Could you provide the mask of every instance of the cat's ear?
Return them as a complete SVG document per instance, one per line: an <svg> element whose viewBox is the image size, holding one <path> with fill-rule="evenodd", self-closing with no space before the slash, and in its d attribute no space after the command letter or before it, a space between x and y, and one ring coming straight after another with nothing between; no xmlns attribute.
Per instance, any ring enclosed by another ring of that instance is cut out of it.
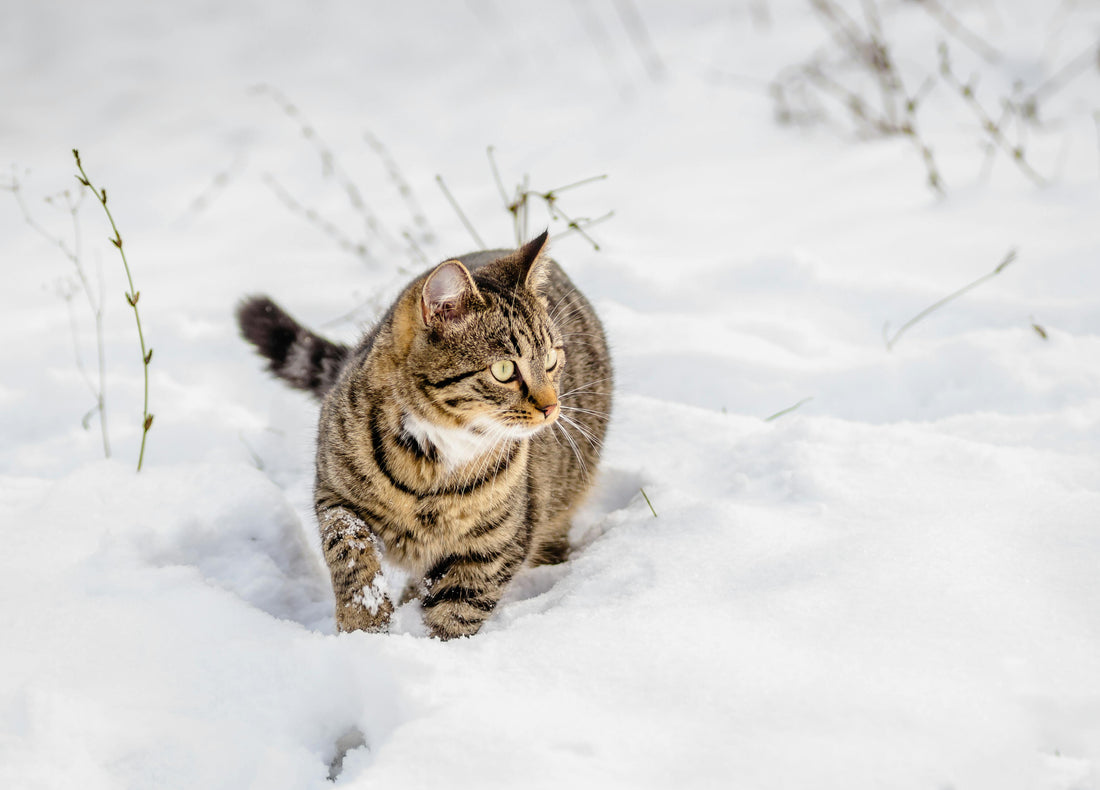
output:
<svg viewBox="0 0 1100 790"><path fill-rule="evenodd" d="M548 263L549 259L545 256L548 246L548 230L544 230L539 236L525 244L517 251L516 256L519 268L517 280L517 284L521 282L531 291L537 293L545 282L549 274Z"/></svg>
<svg viewBox="0 0 1100 790"><path fill-rule="evenodd" d="M480 294L468 270L456 259L441 264L429 275L422 288L421 307L423 320L426 325L457 320L467 314L472 307L483 302Z"/></svg>

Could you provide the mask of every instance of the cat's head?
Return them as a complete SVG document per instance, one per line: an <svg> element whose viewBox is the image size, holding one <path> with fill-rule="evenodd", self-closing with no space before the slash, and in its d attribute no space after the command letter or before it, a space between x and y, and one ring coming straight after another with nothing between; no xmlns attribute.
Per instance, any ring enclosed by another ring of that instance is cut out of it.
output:
<svg viewBox="0 0 1100 790"><path fill-rule="evenodd" d="M550 276L551 261L545 256L546 232L522 247L472 271L456 260L445 261L415 284L406 302L409 339L402 369L406 392L413 396L418 417L444 427L468 429L505 438L522 438L550 425L559 417L558 386L566 361L561 336L550 315L548 302L543 293Z"/></svg>

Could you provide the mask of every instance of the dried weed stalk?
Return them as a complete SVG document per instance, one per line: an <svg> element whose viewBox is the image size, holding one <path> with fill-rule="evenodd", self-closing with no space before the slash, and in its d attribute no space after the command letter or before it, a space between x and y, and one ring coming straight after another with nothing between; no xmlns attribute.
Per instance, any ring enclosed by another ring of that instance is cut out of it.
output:
<svg viewBox="0 0 1100 790"><path fill-rule="evenodd" d="M130 289L124 294L127 302L134 312L143 365L144 392L142 422L142 437L137 466L139 472L142 468L147 435L153 423L154 416L149 411L149 367L153 353L151 348L147 349L138 307L140 292L135 288L130 267L127 260L122 238L107 202L107 193L105 189L99 189L94 186L83 167L78 150L73 148L73 154L78 171L77 180L93 194L101 205L107 217L114 235L108 239L119 252Z"/></svg>
<svg viewBox="0 0 1100 790"><path fill-rule="evenodd" d="M1090 46L1033 89L1018 84L1010 95L997 98L995 111L978 99L976 75L964 81L954 72L947 42L938 43L936 63L927 65L929 73L916 91L908 88L888 42L877 0L859 0L860 15L851 13L837 0L806 0L829 34L831 43L802 63L784 69L769 86L777 118L782 123L816 123L832 118L837 108L858 133L866 137L903 136L911 141L922 158L928 186L939 195L944 192L944 179L917 118L927 96L940 84L961 97L976 118L987 151L982 171L988 173L997 152L1003 152L1027 178L1039 186L1048 182L1028 158L1025 138L1029 128L1040 124L1040 106L1081 75L1100 66L1100 44ZM987 64L997 64L1003 57L997 49L965 25L939 0L913 0L947 36L977 54Z"/></svg>
<svg viewBox="0 0 1100 790"><path fill-rule="evenodd" d="M106 363L103 334L104 298L103 287L104 283L101 272L97 272L97 288L93 286L84 264L81 228L79 214L84 195L83 190L75 195L68 189L55 196L46 198L46 203L55 206L61 205L68 214L72 230L71 245L62 237L51 232L35 218L23 196L23 185L13 171L11 182L0 187L11 192L26 224L37 234L59 250L73 266L75 281L65 281L59 291L67 306L77 369L95 401L95 405L82 417L81 424L87 431L93 416L98 416L104 458L110 458L111 450L106 410ZM80 334L74 304L77 291L82 292L93 319L96 354L96 376L94 381L85 364L79 338Z"/></svg>

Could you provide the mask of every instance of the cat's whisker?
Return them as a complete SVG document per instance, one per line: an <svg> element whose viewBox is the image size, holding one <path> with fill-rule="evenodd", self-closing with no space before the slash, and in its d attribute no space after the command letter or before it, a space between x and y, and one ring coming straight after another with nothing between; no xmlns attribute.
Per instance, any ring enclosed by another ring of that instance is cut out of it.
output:
<svg viewBox="0 0 1100 790"><path fill-rule="evenodd" d="M585 336L583 337L600 337L599 333L591 332L571 332L567 333L564 333L559 336L562 338L577 337Z"/></svg>
<svg viewBox="0 0 1100 790"><path fill-rule="evenodd" d="M562 421L576 429L589 443L594 448L598 450L602 443L595 437L589 429L578 422L562 414L560 417Z"/></svg>
<svg viewBox="0 0 1100 790"><path fill-rule="evenodd" d="M611 376L606 378L595 380L574 388L566 392L559 394L559 399L567 397L571 395L585 391L594 386L611 380Z"/></svg>
<svg viewBox="0 0 1100 790"><path fill-rule="evenodd" d="M585 477L588 477L588 470L581 453L573 437L569 434L564 425L560 422L555 422L553 427L561 431L561 432L571 447L574 455L578 462Z"/></svg>
<svg viewBox="0 0 1100 790"><path fill-rule="evenodd" d="M548 313L552 322L555 319L558 308L561 303L575 292L575 289L569 289L558 299L548 312Z"/></svg>
<svg viewBox="0 0 1100 790"><path fill-rule="evenodd" d="M610 415L605 412L578 407L563 405L559 403L559 408L565 411L571 411L586 414L601 419L609 419Z"/></svg>
<svg viewBox="0 0 1100 790"><path fill-rule="evenodd" d="M551 321L557 325L565 322L574 316L582 313L586 310L582 304L560 315L551 316Z"/></svg>

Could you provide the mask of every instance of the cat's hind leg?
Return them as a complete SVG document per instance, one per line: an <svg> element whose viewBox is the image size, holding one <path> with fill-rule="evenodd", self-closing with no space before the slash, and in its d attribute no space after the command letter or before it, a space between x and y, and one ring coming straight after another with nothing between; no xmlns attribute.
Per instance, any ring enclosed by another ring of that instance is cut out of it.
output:
<svg viewBox="0 0 1100 790"><path fill-rule="evenodd" d="M336 602L335 615L338 631L386 631L395 608L381 568L382 543L362 518L349 508L337 506L322 510L318 517L324 556L330 570Z"/></svg>

